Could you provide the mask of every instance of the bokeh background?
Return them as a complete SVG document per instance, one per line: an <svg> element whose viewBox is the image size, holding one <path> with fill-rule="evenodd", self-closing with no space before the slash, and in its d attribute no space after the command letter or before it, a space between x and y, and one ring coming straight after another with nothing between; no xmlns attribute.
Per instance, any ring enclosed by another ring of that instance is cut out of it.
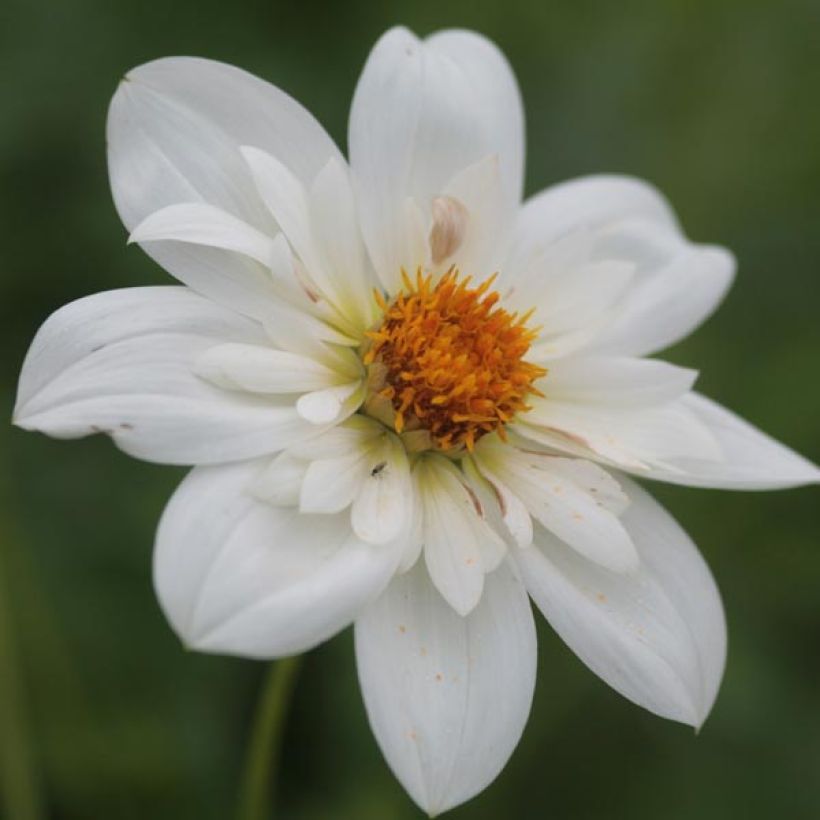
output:
<svg viewBox="0 0 820 820"><path fill-rule="evenodd" d="M271 80L307 105L344 146L349 100L367 50L385 28L400 21L422 34L453 24L478 29L499 42L518 73L528 114L528 193L564 178L604 170L650 178L670 197L691 237L733 247L740 262L738 282L719 314L667 358L703 369L701 388L815 460L820 459L820 105L820 4L815 0L620 3L519 1L285 3L280 0L139 2L112 0L1 0L0 16L0 418L10 418L19 366L37 325L63 303L102 289L169 281L125 236L110 200L105 167L104 124L109 96L128 67L167 54L193 54L229 61ZM159 513L184 471L131 461L103 438L61 443L14 429L0 423L0 736L4 815L12 820L222 819L231 816L254 703L265 668L259 663L186 653L166 626L151 590L152 537ZM730 628L730 657L719 701L700 735L645 713L617 696L583 667L542 622L539 626L540 670L532 716L519 748L496 783L454 818L820 818L820 496L812 488L762 495L657 487L657 493L700 544L722 587ZM363 820L420 816L389 773L370 734L358 691L349 630L309 655L301 672L285 739L279 794L279 818Z"/></svg>

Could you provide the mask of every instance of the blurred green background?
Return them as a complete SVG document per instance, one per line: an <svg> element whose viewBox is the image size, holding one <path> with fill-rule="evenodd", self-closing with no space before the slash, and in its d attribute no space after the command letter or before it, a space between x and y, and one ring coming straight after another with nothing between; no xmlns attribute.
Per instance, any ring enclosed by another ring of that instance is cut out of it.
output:
<svg viewBox="0 0 820 820"><path fill-rule="evenodd" d="M193 54L229 61L273 81L309 107L343 146L353 85L370 46L385 28L400 21L422 34L453 24L477 29L497 40L520 78L528 119L528 193L574 175L613 170L649 178L670 196L692 238L728 244L740 258L738 282L718 316L667 358L703 369L700 387L813 459L820 460L820 105L820 5L817 0L621 3L599 2L348 2L332 4L190 0L157 3L108 0L1 0L0 28L0 415L10 418L18 368L37 325L61 304L97 290L169 281L136 247L129 248L110 199L105 168L104 125L108 101L125 70L165 54ZM103 438L59 443L0 424L0 701L3 798L8 817L85 819L229 818L263 664L185 653L162 618L151 588L151 547L156 520L183 471L130 461ZM657 487L657 493L700 544L723 590L730 628L730 658L720 698L701 734L648 715L600 684L540 622L540 669L532 716L519 749L494 785L452 818L820 818L820 572L818 494L810 488L773 494L739 494ZM412 818L419 815L384 765L366 723L355 676L349 631L306 658L285 740L279 799L281 818Z"/></svg>

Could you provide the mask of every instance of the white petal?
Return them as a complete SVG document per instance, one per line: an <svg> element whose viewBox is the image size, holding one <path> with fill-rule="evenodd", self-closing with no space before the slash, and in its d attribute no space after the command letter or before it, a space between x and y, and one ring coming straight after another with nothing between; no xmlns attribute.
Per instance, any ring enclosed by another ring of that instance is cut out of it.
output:
<svg viewBox="0 0 820 820"><path fill-rule="evenodd" d="M346 455L355 450L362 451L369 448L376 438L384 434L384 426L364 415L356 414L338 425L334 426L325 432L302 442L296 443L289 449L296 457L307 460L335 458Z"/></svg>
<svg viewBox="0 0 820 820"><path fill-rule="evenodd" d="M272 459L268 463L256 477L249 488L249 492L260 500L278 506L292 507L298 506L301 486L309 465L309 463L294 456L288 451L283 451Z"/></svg>
<svg viewBox="0 0 820 820"><path fill-rule="evenodd" d="M629 499L616 479L608 472L592 462L578 458L566 458L554 456L548 456L549 472L559 478L571 482L593 496L598 503L615 514L619 516L625 511L629 504Z"/></svg>
<svg viewBox="0 0 820 820"><path fill-rule="evenodd" d="M371 276L359 229L355 202L348 168L337 160L331 160L319 174L310 189L309 202L310 216L325 267L332 282L333 292L338 294L340 308L362 331L368 329L379 317L378 308L373 295L375 281Z"/></svg>
<svg viewBox="0 0 820 820"><path fill-rule="evenodd" d="M281 303L267 310L264 323L266 332L276 347L312 358L329 366L337 365L340 357L330 345L356 347L362 340L349 337L320 319L294 309L289 305Z"/></svg>
<svg viewBox="0 0 820 820"><path fill-rule="evenodd" d="M554 628L586 665L625 697L659 715L697 726L705 720L715 699L725 665L726 629L720 597L710 572L693 543L672 518L633 482L623 479L631 503L623 519L640 553L640 570L634 575L616 575L589 563L541 529L536 535L536 548L514 553L530 595Z"/></svg>
<svg viewBox="0 0 820 820"><path fill-rule="evenodd" d="M337 385L350 378L350 374L341 374L308 357L263 346L231 343L210 347L196 362L195 368L198 375L225 389L265 393L302 393Z"/></svg>
<svg viewBox="0 0 820 820"><path fill-rule="evenodd" d="M352 414L361 405L363 398L363 391L361 379L351 382L304 394L297 400L296 407L298 414L304 419L315 425L323 425L335 423Z"/></svg>
<svg viewBox="0 0 820 820"><path fill-rule="evenodd" d="M668 461L669 469L654 467L644 473L647 477L684 485L745 490L760 490L777 489L808 484L820 483L820 468L706 397L693 393L683 400L684 405L711 433L719 442L722 456L720 460L705 460L683 454Z"/></svg>
<svg viewBox="0 0 820 820"><path fill-rule="evenodd" d="M677 223L671 208L658 190L643 180L619 175L596 175L576 179L552 186L527 200L519 212L514 240L512 247L515 253L514 269L526 268L526 262L535 254L542 253L554 242L579 229L596 230L626 219L640 219L650 221L667 228L675 228Z"/></svg>
<svg viewBox="0 0 820 820"><path fill-rule="evenodd" d="M680 397L689 391L697 378L697 371L676 366L657 360L620 357L579 357L556 360L549 364L548 376L542 385L550 400L554 400L611 407L636 407L657 405Z"/></svg>
<svg viewBox="0 0 820 820"><path fill-rule="evenodd" d="M607 354L644 355L666 347L687 335L716 309L731 283L734 270L734 258L726 249L692 244L683 236L667 203L655 189L645 183L625 177L601 176L575 180L550 188L526 202L521 211L511 245L513 252L507 266L513 283L533 268L533 260L549 254L550 246L575 232L587 237L592 261L622 262L633 266L635 273L624 296L611 312L606 326L598 329L588 343Z"/></svg>
<svg viewBox="0 0 820 820"><path fill-rule="evenodd" d="M228 311L183 288L157 287L98 293L64 307L47 320L34 339L21 374L15 422L25 429L35 429L54 436L70 438L103 432L111 435L117 445L133 456L164 463L210 463L254 457L277 450L318 430L300 418L294 407L214 388L194 374L194 363L209 348L222 341L265 344L260 326Z"/></svg>
<svg viewBox="0 0 820 820"><path fill-rule="evenodd" d="M325 262L311 223L310 206L307 187L282 162L255 147L245 146L240 150L249 167L259 194L303 263L311 280L323 296L335 304L339 303L339 295L334 282L328 275Z"/></svg>
<svg viewBox="0 0 820 820"><path fill-rule="evenodd" d="M107 128L109 168L114 201L129 232L152 213L176 203L201 201L216 206L266 232L275 227L260 202L238 146L253 143L285 162L300 179L312 179L331 157L340 157L338 150L319 124L296 102L276 88L234 67L196 58L166 58L133 69L121 83L110 105ZM212 248L163 242L146 245L147 252L178 279L226 305L255 316L270 297L270 283L262 272L237 256Z"/></svg>
<svg viewBox="0 0 820 820"><path fill-rule="evenodd" d="M369 452L365 449L355 449L337 457L318 459L311 462L307 468L301 486L299 499L300 510L304 513L337 513L349 507L359 490L369 467Z"/></svg>
<svg viewBox="0 0 820 820"><path fill-rule="evenodd" d="M607 313L625 292L635 273L635 265L626 261L594 258L596 234L584 224L540 247L540 236L530 238L530 248L520 231L515 234L510 256L501 267L499 283L506 286L504 292L505 304L522 314L536 307L535 321L543 327L541 344L563 348L567 345L560 337L583 333L585 343L600 330L598 326L608 318ZM526 204L520 213L526 213ZM553 351L552 356L561 354Z"/></svg>
<svg viewBox="0 0 820 820"><path fill-rule="evenodd" d="M375 544L385 544L406 536L413 523L414 491L408 460L404 447L398 438L391 434L386 434L370 448L364 479L353 503L351 513L351 521L354 532L365 542Z"/></svg>
<svg viewBox="0 0 820 820"><path fill-rule="evenodd" d="M245 222L214 206L201 202L192 202L171 205L152 213L136 226L129 237L129 242L175 241L224 249L246 255L266 267L270 266L274 254L273 239Z"/></svg>
<svg viewBox="0 0 820 820"><path fill-rule="evenodd" d="M536 398L532 400L532 409L510 428L539 443L588 458L597 458L626 470L645 471L653 467L670 465L677 458L686 456L707 461L720 461L722 449L716 436L681 399L654 406L633 408L602 403L585 403Z"/></svg>
<svg viewBox="0 0 820 820"><path fill-rule="evenodd" d="M504 300L523 314L535 306L533 321L542 327L541 335L528 356L529 360L536 362L554 360L589 346L610 322L612 313L632 282L635 272L634 265L620 261L603 261L581 265L577 269L565 268L548 276L542 276L540 270L536 270L529 281L516 283L510 298Z"/></svg>
<svg viewBox="0 0 820 820"><path fill-rule="evenodd" d="M367 546L354 537L345 516L312 516L258 502L247 491L262 467L258 462L194 469L179 487L163 514L155 546L154 577L158 598L173 628L187 645L199 650L267 659L305 651L340 631L384 588L395 567L398 557L386 549Z"/></svg>
<svg viewBox="0 0 820 820"><path fill-rule="evenodd" d="M530 546L533 538L533 523L529 512L524 504L510 488L495 475L491 481L477 468L474 458L467 458L462 463L463 469L472 489L478 497L485 514L495 506L498 510L501 520L516 544L521 547Z"/></svg>
<svg viewBox="0 0 820 820"><path fill-rule="evenodd" d="M415 468L424 517L423 532L425 561L433 583L450 605L461 615L466 615L475 607L481 597L485 574L489 569L485 564L485 549L482 542L494 542L503 550L503 542L483 520L483 513L476 498L471 495L464 480L450 462L441 457L428 457L417 464Z"/></svg>
<svg viewBox="0 0 820 820"><path fill-rule="evenodd" d="M468 272L478 283L497 272L506 250L507 234L513 214L505 210L501 173L497 155L491 155L461 171L443 189L444 196L463 206L465 221L463 233L454 249L441 263L446 268L448 260L464 272Z"/></svg>
<svg viewBox="0 0 820 820"><path fill-rule="evenodd" d="M489 481L506 485L524 504L532 516L555 535L586 558L615 572L632 572L638 567L638 556L633 542L621 521L590 492L586 486L575 483L573 474L559 462L555 471L551 470L552 458L538 453L526 453L508 445L487 445L476 448L476 461L481 471Z"/></svg>
<svg viewBox="0 0 820 820"><path fill-rule="evenodd" d="M505 486L503 496L496 484L491 484L480 471L472 456L462 459L461 465L467 484L478 500L485 519L493 531L501 535L510 547L530 545L532 541L533 525L532 519L524 504Z"/></svg>
<svg viewBox="0 0 820 820"><path fill-rule="evenodd" d="M349 131L351 166L356 180L364 237L377 272L383 277L397 276L401 265L413 270L425 260L401 257L405 249L405 202L410 197L426 210L453 176L468 166L495 153L499 158L504 197L510 209L520 200L523 165L523 117L517 87L506 60L492 44L478 35L460 31L442 32L422 42L405 29L395 28L386 33L372 50L354 94Z"/></svg>
<svg viewBox="0 0 820 820"><path fill-rule="evenodd" d="M415 802L432 817L459 804L485 789L501 771L519 740L529 713L536 671L536 638L530 608L521 584L504 564L488 576L481 602L467 617L459 616L439 597L420 562L413 570L394 579L384 594L356 621L355 634L359 678L370 724L389 766Z"/></svg>
<svg viewBox="0 0 820 820"><path fill-rule="evenodd" d="M673 259L660 268L646 271L644 277L637 277L634 285L617 311L610 327L596 338L593 346L610 354L646 355L668 347L688 335L714 312L722 301L733 281L736 263L732 254L724 248L712 246L697 246L681 242L679 248Z"/></svg>

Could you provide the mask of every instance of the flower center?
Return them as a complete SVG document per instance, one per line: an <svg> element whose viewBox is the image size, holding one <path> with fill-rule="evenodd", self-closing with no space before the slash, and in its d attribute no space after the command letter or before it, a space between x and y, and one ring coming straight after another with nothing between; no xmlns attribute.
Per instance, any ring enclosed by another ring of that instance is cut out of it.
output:
<svg viewBox="0 0 820 820"><path fill-rule="evenodd" d="M471 277L460 278L458 270L452 267L433 287L432 278L417 271L415 282L403 271L404 289L390 305L376 292L376 299L384 314L381 326L367 333L371 344L363 359L370 368L374 397L391 406L392 424L397 432L427 430L433 446L444 451L465 446L470 452L481 437L495 430L504 438L504 427L517 413L529 410L526 400L529 394L542 395L532 384L548 371L523 360L538 331L525 326L533 311L520 316L498 307L499 294L491 289L495 275L476 287L470 287Z"/></svg>

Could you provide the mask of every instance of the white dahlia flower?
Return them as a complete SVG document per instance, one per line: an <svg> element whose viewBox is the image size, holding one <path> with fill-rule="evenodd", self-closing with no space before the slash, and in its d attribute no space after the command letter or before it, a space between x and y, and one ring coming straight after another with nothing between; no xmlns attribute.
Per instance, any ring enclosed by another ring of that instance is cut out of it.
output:
<svg viewBox="0 0 820 820"><path fill-rule="evenodd" d="M156 540L154 578L161 606L186 646L205 651L268 659L306 651L353 623L359 678L372 729L393 772L418 805L434 814L466 801L494 780L519 740L530 709L536 666L536 637L529 598L583 662L625 697L659 715L699 727L712 706L724 668L726 637L721 601L710 572L687 534L626 474L690 485L764 490L819 481L820 470L692 389L696 372L645 357L681 339L713 312L731 284L735 261L726 249L689 243L664 198L647 183L621 176L594 176L563 183L522 202L525 127L517 84L503 55L483 37L449 30L420 41L405 29L392 29L374 47L356 89L349 123L349 162L313 117L282 91L233 67L200 59L169 57L130 71L113 97L108 120L109 169L115 204L133 240L181 282L181 286L133 288L89 296L60 309L40 328L22 369L15 423L63 439L105 432L125 453L154 462L195 465L164 511Z"/></svg>

